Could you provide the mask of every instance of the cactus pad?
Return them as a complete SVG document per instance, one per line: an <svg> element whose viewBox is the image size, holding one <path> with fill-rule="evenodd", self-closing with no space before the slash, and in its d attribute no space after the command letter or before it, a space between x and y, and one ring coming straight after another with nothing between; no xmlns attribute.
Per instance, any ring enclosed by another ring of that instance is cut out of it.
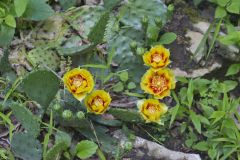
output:
<svg viewBox="0 0 240 160"><path fill-rule="evenodd" d="M42 69L38 70L37 70L30 73L23 79L22 85L23 89L30 99L31 99L37 102L43 107L45 108L49 106L50 103L54 98L59 88L60 82L60 81L57 76L50 71L46 70L40 70Z"/></svg>
<svg viewBox="0 0 240 160"><path fill-rule="evenodd" d="M15 103L14 102L11 106L13 113L16 117L16 118L22 125L27 132L29 134L35 137L39 134L40 130L40 125L37 119L32 113L32 112L28 110L25 106Z"/></svg>
<svg viewBox="0 0 240 160"><path fill-rule="evenodd" d="M40 143L37 139L30 135L26 133L21 133L19 132L14 134L12 139L11 146L15 156L20 158L24 160L41 160L42 156L42 148Z"/></svg>
<svg viewBox="0 0 240 160"><path fill-rule="evenodd" d="M31 64L35 67L39 65L40 66L44 66L44 65L52 69L53 70L57 70L59 68L60 64L60 57L52 50L45 50L41 48L37 48L32 50L28 53L27 57Z"/></svg>

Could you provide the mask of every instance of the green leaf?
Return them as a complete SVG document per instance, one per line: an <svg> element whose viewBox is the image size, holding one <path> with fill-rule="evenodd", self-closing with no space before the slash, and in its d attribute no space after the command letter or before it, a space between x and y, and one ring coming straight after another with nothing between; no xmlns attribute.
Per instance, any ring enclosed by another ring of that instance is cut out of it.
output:
<svg viewBox="0 0 240 160"><path fill-rule="evenodd" d="M94 142L88 140L84 140L80 142L79 142L76 147L76 154L78 158L85 159L90 157L94 154L95 154L98 147Z"/></svg>
<svg viewBox="0 0 240 160"><path fill-rule="evenodd" d="M124 90L124 86L122 82L119 82L113 86L113 91L116 92L120 92Z"/></svg>
<svg viewBox="0 0 240 160"><path fill-rule="evenodd" d="M224 36L220 36L218 39L222 44L227 45L233 45L236 44L237 46L240 41L240 31L233 31L228 34Z"/></svg>
<svg viewBox="0 0 240 160"><path fill-rule="evenodd" d="M226 16L227 14L226 10L224 9L226 8L220 7L218 6L215 11L215 18L222 18Z"/></svg>
<svg viewBox="0 0 240 160"><path fill-rule="evenodd" d="M170 124L169 126L170 128L175 119L178 112L180 106L179 105L178 103L177 105L170 110L171 116Z"/></svg>
<svg viewBox="0 0 240 160"><path fill-rule="evenodd" d="M193 100L193 95L194 97L193 93L194 89L193 86L194 88L193 84L193 80L191 79L188 84L187 94L188 106L190 108L191 108Z"/></svg>
<svg viewBox="0 0 240 160"><path fill-rule="evenodd" d="M238 84L238 82L230 80L227 80L223 82L224 87L224 91L227 92L228 92L236 88Z"/></svg>
<svg viewBox="0 0 240 160"><path fill-rule="evenodd" d="M192 111L190 111L190 118L195 128L198 132L199 133L201 134L201 121L200 123L199 119L198 115L195 115L197 114Z"/></svg>
<svg viewBox="0 0 240 160"><path fill-rule="evenodd" d="M47 19L48 18L54 14L54 12L52 8L47 4L46 5L46 0L29 0L26 10L23 16L28 19L30 20L34 20L38 21Z"/></svg>
<svg viewBox="0 0 240 160"><path fill-rule="evenodd" d="M225 112L223 111L214 111L210 117L212 119L216 119L211 123L214 124L224 117L225 116Z"/></svg>
<svg viewBox="0 0 240 160"><path fill-rule="evenodd" d="M106 69L109 67L107 65L99 64L85 64L87 65L83 65L79 67L93 68Z"/></svg>
<svg viewBox="0 0 240 160"><path fill-rule="evenodd" d="M208 151L209 147L207 142L203 141L199 142L195 145L194 144L193 148L200 151Z"/></svg>
<svg viewBox="0 0 240 160"><path fill-rule="evenodd" d="M11 15L9 15L4 18L6 19L4 19L6 24L11 27L16 28L16 23L15 18Z"/></svg>
<svg viewBox="0 0 240 160"><path fill-rule="evenodd" d="M109 12L105 12L100 18L98 22L95 25L90 32L88 36L89 41L90 41L95 44L99 44L99 43L103 42L104 35L106 27L108 23L109 18L110 16L109 17Z"/></svg>
<svg viewBox="0 0 240 160"><path fill-rule="evenodd" d="M127 88L131 90L131 89L135 89L136 88L136 84L133 82L129 82L127 86Z"/></svg>
<svg viewBox="0 0 240 160"><path fill-rule="evenodd" d="M177 37L177 35L176 34L172 32L167 32L169 33L164 33L161 37L159 41L160 44L169 44L173 42L173 40L174 42Z"/></svg>
<svg viewBox="0 0 240 160"><path fill-rule="evenodd" d="M234 64L230 65L230 66L227 71L226 76L234 75L238 73L239 71L240 73L240 63L236 64Z"/></svg>
<svg viewBox="0 0 240 160"><path fill-rule="evenodd" d="M28 0L14 0L14 3L15 11L17 15L17 17L18 17L22 16L26 9L28 2Z"/></svg>
<svg viewBox="0 0 240 160"><path fill-rule="evenodd" d="M228 12L236 14L240 14L240 4L239 0L232 0L230 5L228 5L226 9L227 9Z"/></svg>
<svg viewBox="0 0 240 160"><path fill-rule="evenodd" d="M59 88L60 82L59 78L54 74L50 71L46 70L36 70L27 75L23 80L22 84L23 90L28 96L31 99L39 103L41 106L46 108L54 98Z"/></svg>
<svg viewBox="0 0 240 160"><path fill-rule="evenodd" d="M121 81L126 82L128 79L128 72L126 71L122 71L124 72L121 72L118 74Z"/></svg>
<svg viewBox="0 0 240 160"><path fill-rule="evenodd" d="M218 5L222 7L225 7L230 0L217 0Z"/></svg>

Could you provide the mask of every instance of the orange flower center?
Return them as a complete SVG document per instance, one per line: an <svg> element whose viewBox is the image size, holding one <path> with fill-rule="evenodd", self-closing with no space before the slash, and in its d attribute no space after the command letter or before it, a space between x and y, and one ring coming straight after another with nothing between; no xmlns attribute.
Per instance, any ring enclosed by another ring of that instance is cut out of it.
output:
<svg viewBox="0 0 240 160"><path fill-rule="evenodd" d="M160 54L156 53L152 56L152 60L157 63L158 63L162 60L162 56Z"/></svg>
<svg viewBox="0 0 240 160"><path fill-rule="evenodd" d="M158 93L163 91L167 89L167 80L162 76L157 75L153 76L151 83L151 87L155 93Z"/></svg>
<svg viewBox="0 0 240 160"><path fill-rule="evenodd" d="M99 106L103 106L104 105L104 101L102 100L103 99L98 97L94 99L93 104L94 105L98 107Z"/></svg>
<svg viewBox="0 0 240 160"><path fill-rule="evenodd" d="M147 106L147 109L150 114L154 114L156 111L156 107L153 105L151 104Z"/></svg>
<svg viewBox="0 0 240 160"><path fill-rule="evenodd" d="M84 84L86 83L83 83L87 81L83 78L82 77L81 75L77 75L71 78L72 85L76 87L77 88Z"/></svg>

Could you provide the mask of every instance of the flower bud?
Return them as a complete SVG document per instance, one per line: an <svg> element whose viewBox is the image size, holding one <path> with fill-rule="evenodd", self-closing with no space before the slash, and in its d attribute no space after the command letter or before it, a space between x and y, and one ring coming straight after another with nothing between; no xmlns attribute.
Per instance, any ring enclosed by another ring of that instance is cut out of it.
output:
<svg viewBox="0 0 240 160"><path fill-rule="evenodd" d="M59 111L61 109L61 105L58 103L57 103L53 105L53 109L56 111Z"/></svg>
<svg viewBox="0 0 240 160"><path fill-rule="evenodd" d="M80 111L78 111L77 114L76 114L78 119L84 119L85 117L85 116L84 112Z"/></svg>
<svg viewBox="0 0 240 160"><path fill-rule="evenodd" d="M72 114L73 115L71 110L64 110L62 114L62 116L64 119L68 119L72 118Z"/></svg>
<svg viewBox="0 0 240 160"><path fill-rule="evenodd" d="M160 28L162 28L162 21L160 17L158 17L154 19L156 25Z"/></svg>

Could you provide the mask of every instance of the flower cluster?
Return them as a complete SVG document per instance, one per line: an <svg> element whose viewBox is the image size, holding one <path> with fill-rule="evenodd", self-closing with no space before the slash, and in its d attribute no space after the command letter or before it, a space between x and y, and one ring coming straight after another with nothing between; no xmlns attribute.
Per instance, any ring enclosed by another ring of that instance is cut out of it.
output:
<svg viewBox="0 0 240 160"><path fill-rule="evenodd" d="M98 90L92 91L94 87L94 82L92 74L87 70L85 69L76 68L67 72L63 77L63 81L65 85L68 90L74 97L80 101L82 101L85 97L84 101L88 111L97 114L102 114L106 111L109 106L111 102L111 99L110 94L103 90Z"/></svg>
<svg viewBox="0 0 240 160"><path fill-rule="evenodd" d="M141 114L146 121L147 122L155 122L159 123L160 121L161 116L167 111L167 108L165 104L161 103L157 99L162 99L167 96L170 96L170 90L175 88L175 80L174 76L173 71L168 68L166 68L170 61L169 56L170 58L170 54L169 50L160 45L151 48L150 51L146 52L143 56L143 60L146 66L147 66L151 67L142 77L140 85L142 90L151 95L153 95L154 99L142 100L142 102L138 104L139 109Z"/></svg>

